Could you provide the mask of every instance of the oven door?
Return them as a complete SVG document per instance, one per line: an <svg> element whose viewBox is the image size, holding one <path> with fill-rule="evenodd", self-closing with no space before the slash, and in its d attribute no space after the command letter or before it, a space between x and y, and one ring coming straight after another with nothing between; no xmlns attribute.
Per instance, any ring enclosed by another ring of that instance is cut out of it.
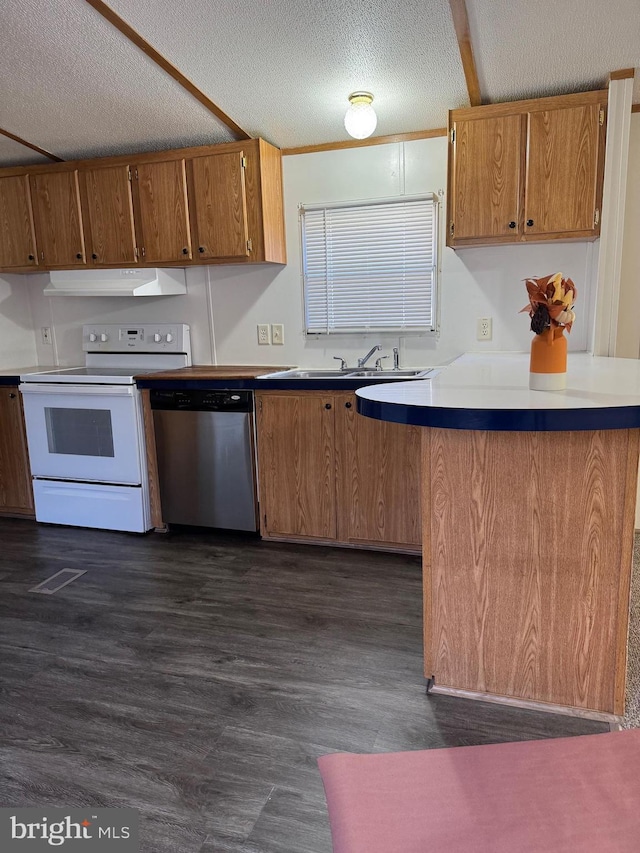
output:
<svg viewBox="0 0 640 853"><path fill-rule="evenodd" d="M138 397L136 386L124 385L106 385L102 386L24 383L19 386L23 396L31 473L35 477L134 485L141 485L141 436Z"/></svg>

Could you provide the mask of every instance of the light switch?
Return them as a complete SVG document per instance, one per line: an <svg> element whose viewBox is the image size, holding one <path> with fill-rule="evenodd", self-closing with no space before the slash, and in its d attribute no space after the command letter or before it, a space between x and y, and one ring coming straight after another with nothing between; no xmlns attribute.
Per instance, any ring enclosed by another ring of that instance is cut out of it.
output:
<svg viewBox="0 0 640 853"><path fill-rule="evenodd" d="M271 324L271 339L273 345L284 345L284 328L283 324Z"/></svg>

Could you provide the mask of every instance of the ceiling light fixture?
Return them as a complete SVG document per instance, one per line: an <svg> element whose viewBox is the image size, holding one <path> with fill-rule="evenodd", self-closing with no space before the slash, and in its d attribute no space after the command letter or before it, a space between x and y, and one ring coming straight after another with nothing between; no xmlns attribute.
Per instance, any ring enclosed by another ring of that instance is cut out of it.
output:
<svg viewBox="0 0 640 853"><path fill-rule="evenodd" d="M370 136L375 130L377 123L377 116L372 106L373 96L370 92L358 91L351 94L348 98L350 105L346 112L344 122L347 132L353 137L357 139L364 139Z"/></svg>

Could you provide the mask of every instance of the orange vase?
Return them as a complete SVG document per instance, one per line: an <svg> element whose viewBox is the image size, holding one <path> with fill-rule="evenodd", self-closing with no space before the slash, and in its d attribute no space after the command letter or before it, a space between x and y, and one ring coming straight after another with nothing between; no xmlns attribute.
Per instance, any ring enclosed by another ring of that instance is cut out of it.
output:
<svg viewBox="0 0 640 853"><path fill-rule="evenodd" d="M563 390L566 386L567 350L567 342L564 336L564 327L559 326L549 328L540 334L535 336L531 345L530 370L530 378L529 387L534 390Z"/></svg>

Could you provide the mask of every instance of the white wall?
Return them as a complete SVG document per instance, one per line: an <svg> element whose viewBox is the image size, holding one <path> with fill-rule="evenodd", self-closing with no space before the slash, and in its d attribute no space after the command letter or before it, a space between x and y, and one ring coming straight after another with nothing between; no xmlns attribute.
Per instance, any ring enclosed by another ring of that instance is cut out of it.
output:
<svg viewBox="0 0 640 853"><path fill-rule="evenodd" d="M187 273L188 296L148 298L118 297L114 298L42 297L43 277L33 275L29 284L40 363L74 364L82 361L80 325L93 322L177 321L191 324L195 363L303 365L308 367L333 365L332 355L342 355L351 364L375 343L381 342L387 354L398 344L403 365L420 366L445 362L469 349L528 350L531 337L526 316L517 314L527 301L523 278L561 271L574 279L579 291L578 318L570 338L571 349L587 349L593 289L591 284L597 243L552 243L460 250L443 249L441 285L441 327L439 336L349 335L309 338L304 335L299 239L298 204L438 191L446 187L447 139L442 138L284 157L284 178L288 263L286 267L258 266L191 268ZM257 323L284 323L285 346L258 346L256 330ZM476 319L485 316L493 317L493 341L476 342ZM40 326L52 326L55 343L50 347L40 344ZM443 209L443 232L447 214Z"/></svg>
<svg viewBox="0 0 640 853"><path fill-rule="evenodd" d="M640 354L640 112L631 115L628 170L621 275L621 285L616 353L623 357L638 358Z"/></svg>
<svg viewBox="0 0 640 853"><path fill-rule="evenodd" d="M28 281L26 276L18 275L1 275L0 280L0 369L19 367L27 367L38 363L32 319L28 296Z"/></svg>

